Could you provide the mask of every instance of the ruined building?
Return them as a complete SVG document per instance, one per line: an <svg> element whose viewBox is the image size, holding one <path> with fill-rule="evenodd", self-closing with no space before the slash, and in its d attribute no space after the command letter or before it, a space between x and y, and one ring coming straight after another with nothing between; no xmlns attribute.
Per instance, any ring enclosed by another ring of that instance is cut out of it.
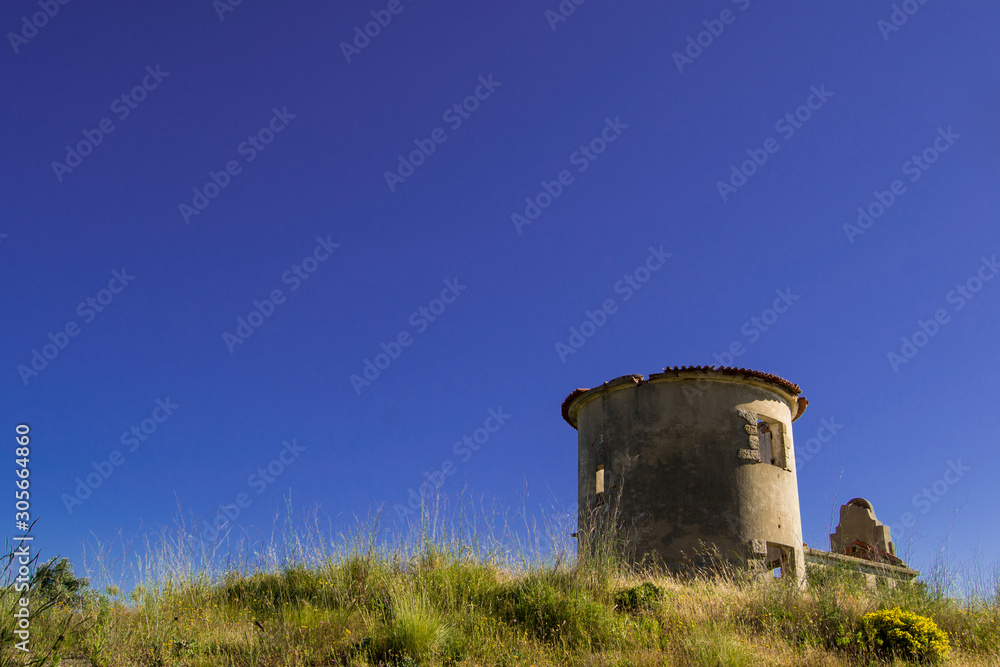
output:
<svg viewBox="0 0 1000 667"><path fill-rule="evenodd" d="M890 529L877 520L871 503L863 498L855 498L840 508L840 520L835 533L831 535L831 547L833 552L851 555L865 554L873 560L880 559L888 561L897 560L895 553L895 546L890 537Z"/></svg>
<svg viewBox="0 0 1000 667"><path fill-rule="evenodd" d="M835 533L831 534L831 552L805 548L806 563L811 567L822 567L832 565L846 566L863 574L869 584L873 586L879 581L892 584L896 581L910 581L920 573L907 567L896 554L895 544L891 540L890 528L877 520L872 504L864 498L854 498L841 507L839 523Z"/></svg>
<svg viewBox="0 0 1000 667"><path fill-rule="evenodd" d="M799 386L774 375L751 370L700 366L667 368L651 376L625 375L593 388L573 391L562 404L563 418L578 431L579 537L587 539L602 517L613 513L616 523L629 533L630 560L656 562L672 569L713 566L721 561L790 577L802 585L807 565L852 564L865 572L905 579L917 575L896 558L887 527L875 521L870 502L856 498L841 510L841 525L833 537L833 553L806 548L802 539L792 426L809 405Z"/></svg>

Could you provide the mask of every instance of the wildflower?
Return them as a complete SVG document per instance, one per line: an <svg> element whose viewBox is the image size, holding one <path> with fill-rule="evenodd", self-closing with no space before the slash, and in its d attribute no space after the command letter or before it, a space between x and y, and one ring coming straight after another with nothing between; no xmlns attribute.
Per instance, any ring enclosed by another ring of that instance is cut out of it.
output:
<svg viewBox="0 0 1000 667"><path fill-rule="evenodd" d="M905 657L921 659L941 660L947 657L950 647L947 634L938 628L932 619L912 613L897 607L870 613L862 617L862 622L873 643L885 653L894 654L901 654Z"/></svg>

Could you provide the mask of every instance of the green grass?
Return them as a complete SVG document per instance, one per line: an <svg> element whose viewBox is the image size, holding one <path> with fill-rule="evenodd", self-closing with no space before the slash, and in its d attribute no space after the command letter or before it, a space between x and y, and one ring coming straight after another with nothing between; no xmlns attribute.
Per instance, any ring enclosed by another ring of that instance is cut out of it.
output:
<svg viewBox="0 0 1000 667"><path fill-rule="evenodd" d="M948 636L952 651L946 664L991 667L1000 666L1000 605L995 584L988 599L960 600L947 597L939 587L922 584L868 590L848 573L834 571L812 576L805 591L731 570L721 576L681 580L651 569L635 570L618 562L610 549L578 564L565 543L539 549L543 540L479 535L463 527L433 525L396 547L377 547L374 528L341 540L320 539L314 531L286 531L285 537L245 550L257 556L225 567L166 535L141 557L142 584L125 597L113 588L95 593L65 569L52 568L31 592L37 607L31 623L34 664L165 667L371 665L673 665L715 667L886 664L865 643L862 618L868 612L897 607L932 619ZM0 666L30 664L10 643L11 609L19 593L1 587ZM101 585L110 584L103 569L97 568Z"/></svg>

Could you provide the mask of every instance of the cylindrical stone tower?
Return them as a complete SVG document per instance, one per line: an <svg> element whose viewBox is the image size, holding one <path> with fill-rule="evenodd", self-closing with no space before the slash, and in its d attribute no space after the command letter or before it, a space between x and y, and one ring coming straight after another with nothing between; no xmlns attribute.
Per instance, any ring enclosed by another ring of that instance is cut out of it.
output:
<svg viewBox="0 0 1000 667"><path fill-rule="evenodd" d="M781 568L781 574L802 584L805 571L791 423L803 413L808 402L798 386L774 375L746 369L706 367L671 367L646 379L639 375L622 376L592 389L577 389L562 403L563 418L578 431L580 537L614 509L618 522L632 533L632 559L651 559L674 569L692 565L707 566L720 557L729 563L766 571Z"/></svg>

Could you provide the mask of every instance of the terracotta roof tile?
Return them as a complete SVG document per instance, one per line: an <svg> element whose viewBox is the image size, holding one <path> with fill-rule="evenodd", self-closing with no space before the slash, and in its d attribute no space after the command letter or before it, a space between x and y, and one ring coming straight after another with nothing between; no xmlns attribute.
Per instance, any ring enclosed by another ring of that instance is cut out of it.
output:
<svg viewBox="0 0 1000 667"><path fill-rule="evenodd" d="M784 379L779 376L751 369L728 367L704 366L675 366L663 368L663 373L651 375L650 379L656 376L669 375L677 376L701 372L706 374L748 377L759 379L778 386L796 398L798 410L793 416L793 421L803 414L808 404L808 400L801 394L800 386ZM561 408L562 415L565 421L575 428L569 417L569 409L571 405L579 396L595 388L578 388L569 394L563 402ZM631 376L638 385L643 382L642 376L634 375L617 378L601 386L617 383Z"/></svg>
<svg viewBox="0 0 1000 667"><path fill-rule="evenodd" d="M790 382L776 375L750 369L731 367L701 366L675 366L673 367L665 367L662 372L666 373L695 372L700 371L705 372L710 371L726 375L737 375L747 377L753 377L769 381L782 387L794 396L801 394L801 389L799 385Z"/></svg>

